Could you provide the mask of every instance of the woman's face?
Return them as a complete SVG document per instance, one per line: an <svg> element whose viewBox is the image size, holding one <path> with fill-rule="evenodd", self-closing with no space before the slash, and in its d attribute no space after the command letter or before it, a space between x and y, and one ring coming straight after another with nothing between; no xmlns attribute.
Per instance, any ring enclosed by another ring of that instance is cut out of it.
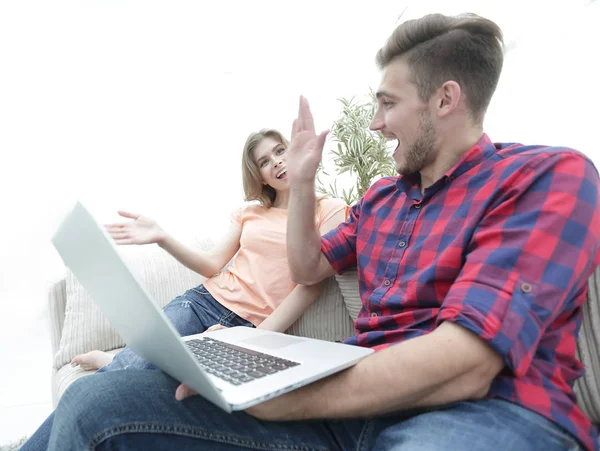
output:
<svg viewBox="0 0 600 451"><path fill-rule="evenodd" d="M253 153L254 160L259 170L263 183L269 185L277 191L287 190L289 187L287 179L286 150L285 145L270 137L266 137L258 144Z"/></svg>

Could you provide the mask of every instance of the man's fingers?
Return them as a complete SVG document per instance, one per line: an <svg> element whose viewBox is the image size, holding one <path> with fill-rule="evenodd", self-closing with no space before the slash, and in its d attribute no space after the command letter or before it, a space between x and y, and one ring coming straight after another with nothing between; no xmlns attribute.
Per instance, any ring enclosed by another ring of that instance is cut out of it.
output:
<svg viewBox="0 0 600 451"><path fill-rule="evenodd" d="M323 150L326 139L329 132L329 130L324 130L319 136L317 140L317 144L316 148L320 156L321 155L322 155Z"/></svg>
<svg viewBox="0 0 600 451"><path fill-rule="evenodd" d="M314 122L313 118L308 101L301 95L300 103L300 107L299 116L302 122L302 131L308 131L314 133L315 128L314 127Z"/></svg>
<svg viewBox="0 0 600 451"><path fill-rule="evenodd" d="M296 129L296 133L302 132L304 130L303 126L303 122L302 109L304 96L300 96L299 101L298 108L298 112L297 119L293 122L295 122Z"/></svg>
<svg viewBox="0 0 600 451"><path fill-rule="evenodd" d="M176 400L181 401L189 397L197 394L195 391L182 384L181 384L177 387L175 395Z"/></svg>
<svg viewBox="0 0 600 451"><path fill-rule="evenodd" d="M298 119L295 119L293 122L292 126L291 139L293 140L296 135L298 132Z"/></svg>

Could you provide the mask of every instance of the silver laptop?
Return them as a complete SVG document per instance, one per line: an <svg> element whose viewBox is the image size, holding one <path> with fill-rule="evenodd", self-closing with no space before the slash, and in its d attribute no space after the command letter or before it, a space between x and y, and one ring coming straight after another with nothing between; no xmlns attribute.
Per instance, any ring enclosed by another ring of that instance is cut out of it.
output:
<svg viewBox="0 0 600 451"><path fill-rule="evenodd" d="M372 349L266 331L247 327L237 327L185 337L181 337L121 257L113 240L104 228L98 224L81 203L77 203L59 227L52 240L63 260L127 344L141 356L227 412L244 409L350 367L371 353Z"/></svg>

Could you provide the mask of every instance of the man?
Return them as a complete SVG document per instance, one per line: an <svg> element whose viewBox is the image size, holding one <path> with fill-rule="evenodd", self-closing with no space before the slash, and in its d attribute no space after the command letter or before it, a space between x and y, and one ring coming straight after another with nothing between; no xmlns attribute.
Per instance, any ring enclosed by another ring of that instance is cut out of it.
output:
<svg viewBox="0 0 600 451"><path fill-rule="evenodd" d="M576 338L586 293L586 280L599 260L598 174L590 161L571 149L492 144L482 129L484 115L500 75L503 57L501 30L492 22L475 16L449 17L434 15L400 25L377 56L384 75L377 93L378 109L370 127L399 142L393 156L400 176L378 180L352 210L348 221L321 238L314 227L314 177L327 133L316 135L308 103L302 98L288 154L288 179L291 185L288 227L288 255L295 282L310 284L357 265L364 309L356 322L356 335L347 341L379 350L348 370L250 409L247 413L228 415L197 396L178 402L171 398L177 383L158 371L128 371L95 375L72 384L58 406L50 443L50 449L357 449L406 450L470 449L553 450L597 447L592 426L576 404L571 385L582 369L575 357ZM181 385L175 394L179 400L188 396L190 391Z"/></svg>

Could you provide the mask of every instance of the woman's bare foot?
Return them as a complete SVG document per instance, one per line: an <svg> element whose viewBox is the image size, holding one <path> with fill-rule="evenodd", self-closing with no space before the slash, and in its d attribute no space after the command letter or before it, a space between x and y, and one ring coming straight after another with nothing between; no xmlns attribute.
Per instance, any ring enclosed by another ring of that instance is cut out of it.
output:
<svg viewBox="0 0 600 451"><path fill-rule="evenodd" d="M114 355L99 350L95 350L87 353L78 355L73 358L70 365L74 366L78 365L85 370L95 370L103 367L107 365L113 361Z"/></svg>

